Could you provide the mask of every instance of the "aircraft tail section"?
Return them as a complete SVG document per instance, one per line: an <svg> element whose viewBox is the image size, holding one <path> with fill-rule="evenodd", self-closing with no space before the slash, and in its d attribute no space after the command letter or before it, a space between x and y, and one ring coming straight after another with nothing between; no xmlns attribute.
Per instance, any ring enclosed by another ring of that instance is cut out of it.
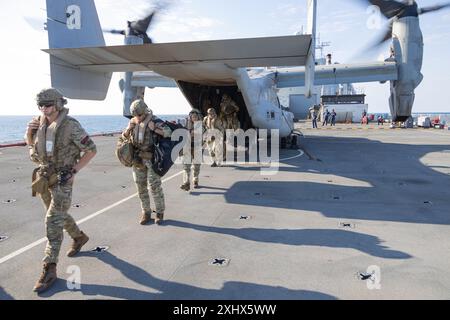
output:
<svg viewBox="0 0 450 320"><path fill-rule="evenodd" d="M308 0L308 33L311 34L311 44L308 52L305 69L305 95L308 99L312 96L313 92L315 72L315 60L316 38L316 32L317 26L316 28L317 14L317 0Z"/></svg>
<svg viewBox="0 0 450 320"><path fill-rule="evenodd" d="M95 4L93 0L46 0L47 12L47 29L50 49L67 48L94 47L105 46L105 42L96 9ZM52 55L50 56L51 78L52 86L59 89L66 97L74 99L105 100L112 74L108 73L83 70Z"/></svg>

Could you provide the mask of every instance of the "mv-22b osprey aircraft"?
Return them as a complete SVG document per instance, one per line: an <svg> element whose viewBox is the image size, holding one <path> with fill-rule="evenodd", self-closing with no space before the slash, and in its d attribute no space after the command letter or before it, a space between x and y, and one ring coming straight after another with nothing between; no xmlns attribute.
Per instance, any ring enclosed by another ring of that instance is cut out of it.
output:
<svg viewBox="0 0 450 320"><path fill-rule="evenodd" d="M124 34L126 44L119 46L105 46L103 34L93 0L47 0L47 26L50 49L44 51L50 54L52 86L59 88L66 97L74 99L104 100L110 83L112 72L125 72L121 84L124 116L130 116L129 107L134 98L143 97L146 87L173 87L178 86L193 108L203 109L205 101L210 100L216 108L226 92L240 106L239 117L241 128L279 129L279 136L286 140L295 137L293 114L282 109L277 96L277 88L305 86L306 96L311 96L314 85L322 85L376 81L381 82L391 81L390 107L393 121L404 121L410 116L414 100L414 91L423 78L421 72L423 49L423 42L418 19L419 14L441 9L447 5L419 9L415 1L401 2L384 0L363 1L380 7L380 11L391 20L392 27L382 41L392 38L392 58L382 62L317 66L315 62L317 0L307 0L308 12L308 22L307 33L302 35L274 37L173 43L153 43L146 33L154 12L144 19L128 23L125 30L111 32Z"/></svg>

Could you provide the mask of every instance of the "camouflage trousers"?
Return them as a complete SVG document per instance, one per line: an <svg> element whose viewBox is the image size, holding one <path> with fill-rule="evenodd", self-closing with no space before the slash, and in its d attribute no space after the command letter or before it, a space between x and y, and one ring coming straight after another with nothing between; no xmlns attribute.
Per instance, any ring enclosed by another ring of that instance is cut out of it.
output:
<svg viewBox="0 0 450 320"><path fill-rule="evenodd" d="M137 187L138 193L141 203L142 210L146 212L151 211L149 191L148 190L148 185L150 185L152 196L155 203L155 212L163 214L165 210L165 206L164 195L162 187L161 177L155 173L151 166L151 161L145 161L145 166L141 167L133 166L133 177Z"/></svg>
<svg viewBox="0 0 450 320"><path fill-rule="evenodd" d="M193 173L193 183L198 183L201 164L183 164L183 170L184 168L183 177L183 184L189 184L190 182L191 170Z"/></svg>
<svg viewBox="0 0 450 320"><path fill-rule="evenodd" d="M214 139L216 140L209 140L207 143L209 154L213 162L216 162L217 164L221 164L223 160L223 149L224 151L223 141L218 141L218 139Z"/></svg>
<svg viewBox="0 0 450 320"><path fill-rule="evenodd" d="M60 250L63 239L63 230L66 230L71 237L74 238L81 236L81 232L72 216L67 213L71 205L72 191L73 186L70 184L62 185L56 184L56 185L48 189L46 193L40 194L41 199L47 211L45 220L46 226L47 244L45 250L45 256L43 260L46 263L57 263Z"/></svg>

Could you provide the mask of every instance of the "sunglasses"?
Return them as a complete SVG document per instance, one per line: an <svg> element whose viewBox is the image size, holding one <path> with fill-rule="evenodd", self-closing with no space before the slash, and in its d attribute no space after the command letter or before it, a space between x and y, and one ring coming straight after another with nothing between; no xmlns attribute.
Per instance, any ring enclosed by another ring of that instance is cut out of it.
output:
<svg viewBox="0 0 450 320"><path fill-rule="evenodd" d="M51 104L39 104L39 109L46 108L48 108L54 106L54 103L49 103Z"/></svg>

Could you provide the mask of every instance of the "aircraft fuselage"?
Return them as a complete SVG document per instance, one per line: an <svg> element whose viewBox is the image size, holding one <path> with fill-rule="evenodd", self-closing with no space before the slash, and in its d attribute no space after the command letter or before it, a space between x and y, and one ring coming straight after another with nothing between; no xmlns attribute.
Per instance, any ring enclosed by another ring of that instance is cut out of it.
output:
<svg viewBox="0 0 450 320"><path fill-rule="evenodd" d="M251 77L246 69L245 68L235 69L227 76L232 76L232 81L227 83L213 82L208 83L177 80L178 85L186 98L193 108L197 108L205 112L203 105L206 99L210 100L213 106L219 112L220 99L224 93L229 94L239 106L241 110L239 114L239 120L243 129L253 128L266 129L278 129L281 137L288 137L294 129L292 113L282 110L278 98L276 88L273 77L273 73L265 73ZM210 78L215 76L209 73ZM218 81L219 77L215 80Z"/></svg>

